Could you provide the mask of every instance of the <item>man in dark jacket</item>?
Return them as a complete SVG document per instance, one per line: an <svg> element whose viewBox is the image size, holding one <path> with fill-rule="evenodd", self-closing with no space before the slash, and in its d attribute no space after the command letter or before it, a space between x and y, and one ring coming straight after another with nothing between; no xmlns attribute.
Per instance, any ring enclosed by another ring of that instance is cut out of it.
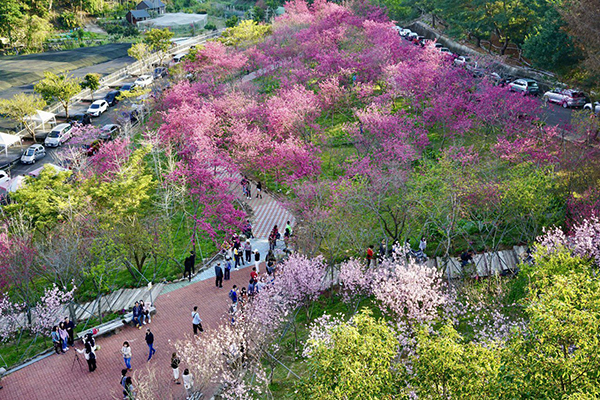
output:
<svg viewBox="0 0 600 400"><path fill-rule="evenodd" d="M215 265L216 287L221 288L222 288L223 276L223 270L219 263Z"/></svg>
<svg viewBox="0 0 600 400"><path fill-rule="evenodd" d="M64 322L65 328L68 334L68 344L69 346L73 346L74 342L74 330L75 326L74 322L69 319L69 317L64 317Z"/></svg>
<svg viewBox="0 0 600 400"><path fill-rule="evenodd" d="M153 346L154 341L154 337L152 333L148 327L147 330L145 337L145 340L149 348L149 352L148 361L152 358L156 351Z"/></svg>
<svg viewBox="0 0 600 400"><path fill-rule="evenodd" d="M133 321L138 328L139 329L141 329L141 317L143 309L142 308L139 303L140 302L135 302L135 304L133 308Z"/></svg>
<svg viewBox="0 0 600 400"><path fill-rule="evenodd" d="M191 275L195 273L195 254L194 250L190 250L190 254L184 261L184 277L188 276L189 281L191 281Z"/></svg>

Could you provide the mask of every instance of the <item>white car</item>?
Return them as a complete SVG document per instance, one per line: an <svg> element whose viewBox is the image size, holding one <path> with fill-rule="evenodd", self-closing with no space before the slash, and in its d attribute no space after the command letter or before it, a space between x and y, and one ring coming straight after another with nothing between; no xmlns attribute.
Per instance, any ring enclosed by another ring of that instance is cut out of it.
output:
<svg viewBox="0 0 600 400"><path fill-rule="evenodd" d="M398 31L398 32L400 36L404 37L411 33L412 33L412 31L408 29L405 28Z"/></svg>
<svg viewBox="0 0 600 400"><path fill-rule="evenodd" d="M144 87L149 86L154 81L154 77L151 75L141 75L134 83L135 86Z"/></svg>
<svg viewBox="0 0 600 400"><path fill-rule="evenodd" d="M10 178L7 172L0 170L0 184L2 184L9 181L10 179Z"/></svg>
<svg viewBox="0 0 600 400"><path fill-rule="evenodd" d="M600 114L600 102L597 101L593 103L594 105L593 109L596 114ZM592 103L588 103L584 105L583 109L591 112L592 110Z"/></svg>
<svg viewBox="0 0 600 400"><path fill-rule="evenodd" d="M87 113L94 117L98 117L99 116L108 109L108 103L104 100L95 100L90 106L87 111Z"/></svg>
<svg viewBox="0 0 600 400"><path fill-rule="evenodd" d="M472 60L470 57L464 56L459 56L452 62L456 65L464 66L471 65L475 67L477 67L477 62Z"/></svg>
<svg viewBox="0 0 600 400"><path fill-rule="evenodd" d="M48 134L44 141L44 145L48 147L57 147L61 145L72 137L72 125L67 123L63 123L56 126Z"/></svg>
<svg viewBox="0 0 600 400"><path fill-rule="evenodd" d="M44 157L46 154L45 148L39 144L34 144L27 149L23 154L21 158L21 162L25 164L34 164L38 160Z"/></svg>

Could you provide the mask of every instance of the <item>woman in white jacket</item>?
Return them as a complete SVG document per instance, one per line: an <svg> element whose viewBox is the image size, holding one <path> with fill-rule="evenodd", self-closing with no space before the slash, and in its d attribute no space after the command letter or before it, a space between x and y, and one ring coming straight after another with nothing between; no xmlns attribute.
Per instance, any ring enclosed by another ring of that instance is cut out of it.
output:
<svg viewBox="0 0 600 400"><path fill-rule="evenodd" d="M128 342L126 341L125 341L121 350L122 355L124 359L125 364L128 370L131 370L131 361L132 353L131 348Z"/></svg>

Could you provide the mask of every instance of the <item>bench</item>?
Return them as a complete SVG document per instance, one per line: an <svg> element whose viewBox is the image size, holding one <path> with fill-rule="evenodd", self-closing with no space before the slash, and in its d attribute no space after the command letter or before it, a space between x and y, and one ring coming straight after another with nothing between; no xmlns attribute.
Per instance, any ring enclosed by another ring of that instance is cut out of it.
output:
<svg viewBox="0 0 600 400"><path fill-rule="evenodd" d="M102 336L106 334L120 330L123 326L127 324L131 324L133 317L133 311L123 315L122 318L113 320L80 332L76 334L77 339L81 339L91 331L97 330L93 336L95 337ZM150 315L156 314L156 309L153 305L149 309Z"/></svg>

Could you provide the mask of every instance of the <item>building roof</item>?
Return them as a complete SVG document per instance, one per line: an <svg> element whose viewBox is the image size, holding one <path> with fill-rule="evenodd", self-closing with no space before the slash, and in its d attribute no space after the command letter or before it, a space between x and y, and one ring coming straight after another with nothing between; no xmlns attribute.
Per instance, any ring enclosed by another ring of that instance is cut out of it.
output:
<svg viewBox="0 0 600 400"><path fill-rule="evenodd" d="M130 10L129 13L132 14L130 15L136 19L149 18L150 18L150 16L146 10Z"/></svg>
<svg viewBox="0 0 600 400"><path fill-rule="evenodd" d="M165 7L167 6L160 0L142 0L141 3L144 3L149 9L153 9Z"/></svg>

